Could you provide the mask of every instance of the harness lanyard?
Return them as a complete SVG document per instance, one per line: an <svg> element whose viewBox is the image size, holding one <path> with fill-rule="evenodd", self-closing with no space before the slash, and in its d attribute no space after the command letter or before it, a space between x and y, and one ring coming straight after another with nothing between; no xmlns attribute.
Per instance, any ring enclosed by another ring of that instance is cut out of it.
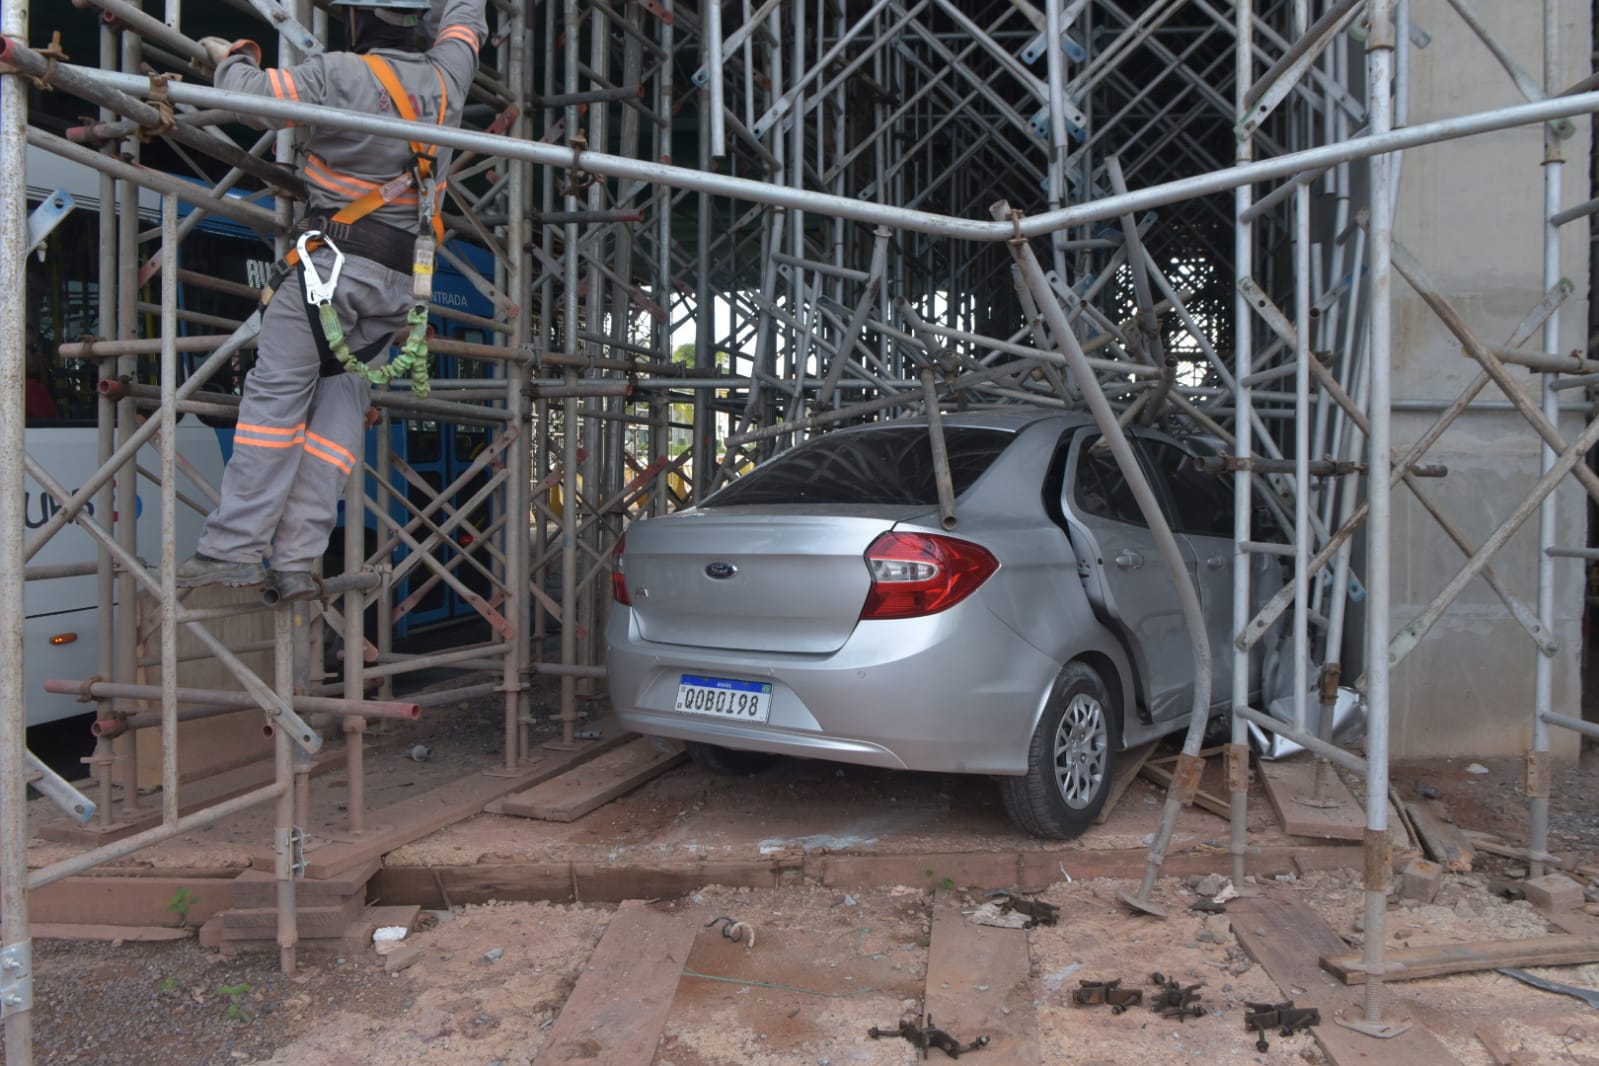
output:
<svg viewBox="0 0 1599 1066"><path fill-rule="evenodd" d="M401 375L410 374L413 393L423 399L431 392L428 370L427 327L427 304L431 299L436 249L443 236L442 219L435 210L434 154L430 146L412 140L413 169L366 193L333 215L331 221L349 226L413 188L417 191L420 226L412 257L412 306L406 317L410 330L398 356L379 368L370 368L361 356L350 351L331 299L338 266L326 283L318 279L308 253L319 246L331 246L341 263L343 256L325 234L307 233L285 259L289 266L301 265L305 272L304 287L307 303L315 307L328 349L347 372L359 374L373 384L384 384ZM389 62L376 55L360 56L391 97L401 117L408 121L419 121L411 99ZM448 106L447 88L441 71L436 69L442 95L437 123L443 126ZM272 298L270 289L264 295L264 301Z"/></svg>

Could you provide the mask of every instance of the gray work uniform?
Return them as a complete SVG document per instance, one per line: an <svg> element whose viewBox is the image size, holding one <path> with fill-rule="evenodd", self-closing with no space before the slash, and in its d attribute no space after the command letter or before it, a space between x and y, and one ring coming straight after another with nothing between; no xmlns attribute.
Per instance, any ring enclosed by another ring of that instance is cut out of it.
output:
<svg viewBox="0 0 1599 1066"><path fill-rule="evenodd" d="M264 312L255 365L245 380L233 453L224 472L221 504L208 518L197 548L208 557L247 564L269 558L275 570L308 570L324 554L348 476L361 467L370 385L349 372L321 377L318 339L307 316L300 273L296 270L283 284ZM409 95L418 120L458 126L477 64L477 49L486 32L482 0L449 0L433 47L422 54L380 49ZM387 91L359 55L329 52L290 68L261 70L252 56L240 51L219 64L214 82L219 88L400 118ZM300 172L310 190L309 214L330 216L364 193L412 169L412 151L407 141L342 131L312 129ZM332 301L353 353L402 328L412 304L410 275L372 260L347 253ZM414 192L366 216L415 235L421 222ZM331 250L319 249L310 258L324 279L334 262ZM433 172L441 186L451 153L439 148Z"/></svg>

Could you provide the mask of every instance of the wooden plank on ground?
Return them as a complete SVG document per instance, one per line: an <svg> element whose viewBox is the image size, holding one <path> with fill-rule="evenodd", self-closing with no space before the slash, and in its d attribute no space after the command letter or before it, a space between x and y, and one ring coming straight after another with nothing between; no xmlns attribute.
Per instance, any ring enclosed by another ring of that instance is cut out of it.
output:
<svg viewBox="0 0 1599 1066"><path fill-rule="evenodd" d="M698 919L654 911L639 901L627 901L621 906L599 942L550 1033L548 1041L535 1059L535 1066L552 1066L582 1060L616 1066L648 1066L652 1063L680 977L698 929Z"/></svg>
<svg viewBox="0 0 1599 1066"><path fill-rule="evenodd" d="M1285 831L1291 835L1330 839L1363 840L1366 811L1335 772L1328 772L1326 798L1333 806L1325 807L1312 806L1299 801L1298 797L1310 797L1314 790L1315 761L1307 756L1284 760L1259 760L1257 767L1265 792Z"/></svg>
<svg viewBox="0 0 1599 1066"><path fill-rule="evenodd" d="M1117 768L1105 803L1095 820L1095 824L1104 824L1109 818L1131 782L1137 777L1157 745L1159 741L1153 741L1125 750L1116 754Z"/></svg>
<svg viewBox="0 0 1599 1066"><path fill-rule="evenodd" d="M1475 850L1502 857L1516 859L1530 863L1530 853L1526 847L1508 845L1493 834L1469 829L1464 829L1461 833ZM1555 854L1545 859L1546 865L1557 869L1568 870L1575 869L1579 872L1583 872L1582 866L1569 855Z"/></svg>
<svg viewBox="0 0 1599 1066"><path fill-rule="evenodd" d="M89 923L118 926L199 926L214 915L234 906L231 878L75 876L29 891L29 919L39 923Z"/></svg>
<svg viewBox="0 0 1599 1066"><path fill-rule="evenodd" d="M686 760L688 755L674 745L664 748L650 738L639 737L524 791L506 797L499 802L499 813L559 822L574 821Z"/></svg>
<svg viewBox="0 0 1599 1066"><path fill-rule="evenodd" d="M342 929L342 934L329 937L307 937L303 933L298 945L302 949L332 951L346 951L372 947L372 935L378 927L397 926L412 929L421 909L415 905L403 906L374 906L365 907ZM240 939L227 936L226 929L212 929L209 922L202 932L201 945L214 942L225 958L243 954L277 950L275 929L258 931L267 935Z"/></svg>
<svg viewBox="0 0 1599 1066"><path fill-rule="evenodd" d="M1202 790L1196 790L1193 805L1230 821L1231 811L1229 800ZM1165 789L1169 788L1173 776L1169 763L1151 761L1146 763L1139 769L1139 775Z"/></svg>
<svg viewBox="0 0 1599 1066"><path fill-rule="evenodd" d="M306 906L301 904L295 908L298 926L298 934L301 939L324 939L344 936L350 925L358 919L364 908L364 899L352 895L345 903ZM222 914L223 940L247 940L275 936L278 914L275 908L237 908Z"/></svg>
<svg viewBox="0 0 1599 1066"><path fill-rule="evenodd" d="M191 783L181 784L179 789L180 815L188 815L202 808L240 796L273 783L275 779L274 761L268 758ZM43 822L34 832L41 838L59 842L100 844L112 842L161 825L164 818L158 793L146 799L148 811L135 820L117 822L111 829L101 830L95 824L80 826L63 814ZM325 751L312 758L310 774L315 776L344 765L342 757L335 758L332 752ZM118 804L117 815L123 812Z"/></svg>
<svg viewBox="0 0 1599 1066"><path fill-rule="evenodd" d="M365 894L368 882L375 876L381 867L381 859L375 858L327 879L299 878L295 883L297 904L341 902L352 896ZM250 868L240 873L232 880L234 908L274 908L276 904L277 881L274 872Z"/></svg>
<svg viewBox="0 0 1599 1066"><path fill-rule="evenodd" d="M62 939L137 942L150 942L188 939L194 937L197 930L152 926L138 926L79 923L29 922L29 933L33 939Z"/></svg>
<svg viewBox="0 0 1599 1066"><path fill-rule="evenodd" d="M367 824L375 827L358 839L337 841L306 852L308 878L328 878L366 863L412 841L481 812L486 804L558 775L634 738L610 720L601 725L603 738L572 751L544 751L538 760L515 775L481 772L406 799L388 807L368 812ZM272 869L273 857L265 853L255 856L254 863L257 869Z"/></svg>
<svg viewBox="0 0 1599 1066"><path fill-rule="evenodd" d="M1450 872L1471 872L1475 850L1460 829L1455 825L1446 808L1437 800L1425 800L1418 802L1407 802L1405 807L1422 845L1428 855Z"/></svg>
<svg viewBox="0 0 1599 1066"><path fill-rule="evenodd" d="M1338 1025L1334 1014L1360 1018L1363 991L1341 985L1317 965L1321 957L1347 951L1347 946L1313 910L1298 900L1264 895L1232 901L1227 908L1237 940L1280 987L1284 999L1293 999L1297 1005L1320 1008L1323 1022L1311 1030L1323 1052L1337 1066L1382 1063L1403 1063L1407 1066L1459 1066L1458 1061L1432 1033L1418 1023L1401 1035L1388 1040L1377 1039ZM1390 1002L1384 1017L1404 1016L1403 1005Z"/></svg>
<svg viewBox="0 0 1599 1066"><path fill-rule="evenodd" d="M1599 963L1599 938L1567 935L1553 935L1520 939L1476 941L1386 950L1384 957L1387 962L1401 964L1405 968L1389 976L1389 981L1418 979L1456 973L1479 971L1507 967ZM1361 952L1341 950L1321 957L1321 966L1349 985L1363 983L1365 975L1351 968L1360 964Z"/></svg>
<svg viewBox="0 0 1599 1066"><path fill-rule="evenodd" d="M960 896L953 892L937 892L926 976L925 1010L932 1023L966 1044L985 1034L991 1043L981 1050L981 1061L992 1066L1037 1066L1041 1061L1036 1012L1030 981L1030 959L1027 931L972 924L962 913Z"/></svg>

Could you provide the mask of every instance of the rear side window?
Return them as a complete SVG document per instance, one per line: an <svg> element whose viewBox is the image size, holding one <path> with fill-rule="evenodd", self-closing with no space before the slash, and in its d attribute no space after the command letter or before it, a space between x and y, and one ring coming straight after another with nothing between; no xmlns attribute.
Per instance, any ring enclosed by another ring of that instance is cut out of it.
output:
<svg viewBox="0 0 1599 1066"><path fill-rule="evenodd" d="M1178 524L1180 532L1230 539L1233 533L1233 494L1227 480L1203 473L1197 459L1178 448L1160 441L1143 441L1143 445L1165 481L1178 513Z"/></svg>
<svg viewBox="0 0 1599 1066"><path fill-rule="evenodd" d="M1085 514L1142 526L1147 524L1129 485L1108 445L1102 437L1090 437L1083 442L1078 459L1074 495L1077 507Z"/></svg>
<svg viewBox="0 0 1599 1066"><path fill-rule="evenodd" d="M936 505L938 501L930 435L925 427L906 427L829 435L791 450L735 481L706 501L708 506L764 504L892 504ZM969 427L945 427L944 434L956 496L971 486L1015 437L1011 431Z"/></svg>

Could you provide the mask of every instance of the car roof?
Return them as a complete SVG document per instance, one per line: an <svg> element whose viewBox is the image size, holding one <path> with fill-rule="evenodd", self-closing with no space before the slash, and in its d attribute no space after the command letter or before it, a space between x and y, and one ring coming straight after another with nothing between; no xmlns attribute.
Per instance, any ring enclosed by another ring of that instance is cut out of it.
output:
<svg viewBox="0 0 1599 1066"><path fill-rule="evenodd" d="M1002 407L943 413L941 420L945 427L991 428L1018 432L1041 421L1054 421L1063 428L1092 424L1092 418L1085 412L1021 405L1007 405ZM924 414L854 426L840 432L872 431L895 426L927 426L928 420Z"/></svg>

